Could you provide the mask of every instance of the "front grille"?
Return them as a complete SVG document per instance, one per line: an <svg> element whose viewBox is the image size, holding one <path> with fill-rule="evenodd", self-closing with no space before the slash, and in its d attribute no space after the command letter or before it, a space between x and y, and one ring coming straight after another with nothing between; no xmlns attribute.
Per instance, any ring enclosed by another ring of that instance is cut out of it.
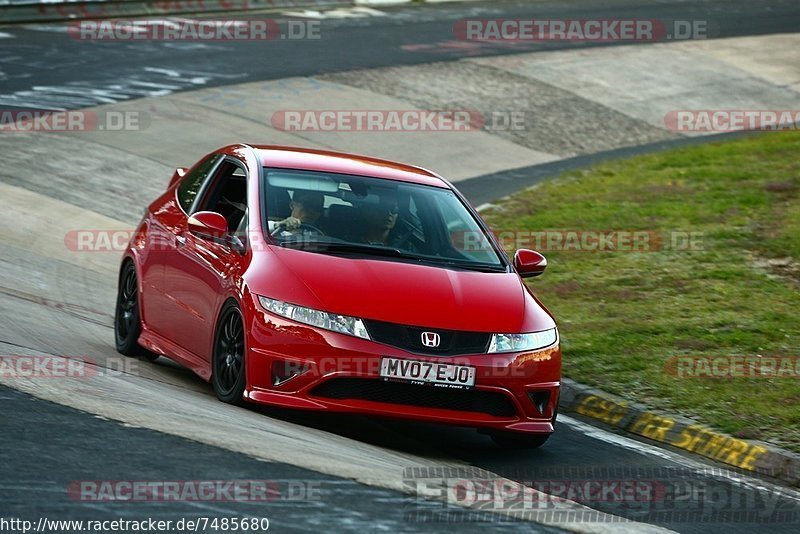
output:
<svg viewBox="0 0 800 534"><path fill-rule="evenodd" d="M445 409L457 411L483 413L499 417L508 417L517 415L516 407L512 400L502 393L476 390L458 390L404 383L360 378L333 378L314 388L310 394L314 396L336 399L351 399L414 406Z"/></svg>
<svg viewBox="0 0 800 534"><path fill-rule="evenodd" d="M365 324L372 340L415 353L438 356L453 356L471 354L482 354L487 352L491 337L489 333L455 331L402 325L371 320L365 320ZM421 340L423 332L431 332L439 335L440 343L438 347L426 347Z"/></svg>

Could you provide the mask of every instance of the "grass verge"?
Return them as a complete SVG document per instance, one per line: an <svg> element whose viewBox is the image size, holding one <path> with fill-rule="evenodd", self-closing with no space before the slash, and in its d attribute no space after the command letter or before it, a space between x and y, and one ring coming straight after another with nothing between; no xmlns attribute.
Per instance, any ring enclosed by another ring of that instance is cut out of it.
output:
<svg viewBox="0 0 800 534"><path fill-rule="evenodd" d="M559 246L547 237L541 242L549 263L546 274L528 283L559 321L564 353L564 375L652 407L688 416L739 437L764 440L800 453L800 365L794 367L795 375L776 378L685 378L667 370L677 357L800 357L800 132L768 132L760 135L606 163L587 170L571 172L517 194L481 214L506 242L522 244L535 232L551 231L545 236L565 235L559 231L650 231L650 252L593 251L568 239ZM503 232L517 231L516 241Z"/></svg>

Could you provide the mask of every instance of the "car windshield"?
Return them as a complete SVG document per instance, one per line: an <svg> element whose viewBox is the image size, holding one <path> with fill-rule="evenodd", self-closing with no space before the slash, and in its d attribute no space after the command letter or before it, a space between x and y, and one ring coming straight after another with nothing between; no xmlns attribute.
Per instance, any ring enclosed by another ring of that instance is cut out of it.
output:
<svg viewBox="0 0 800 534"><path fill-rule="evenodd" d="M298 170L265 169L264 201L266 216L265 227L279 245L319 253L355 256L380 257L397 261L413 261L467 269L505 271L506 267L479 224L457 196L449 189L375 178Z"/></svg>

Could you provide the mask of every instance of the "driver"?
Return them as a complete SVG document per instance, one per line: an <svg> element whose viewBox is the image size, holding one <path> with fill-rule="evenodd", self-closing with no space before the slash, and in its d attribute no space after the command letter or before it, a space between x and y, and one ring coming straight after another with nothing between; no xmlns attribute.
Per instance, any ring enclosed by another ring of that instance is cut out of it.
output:
<svg viewBox="0 0 800 534"><path fill-rule="evenodd" d="M397 223L398 217L398 203L395 197L391 195L384 194L377 203L371 204L372 203L365 204L363 208L364 223L362 241L371 244L384 245L388 245L392 243L393 232Z"/></svg>
<svg viewBox="0 0 800 534"><path fill-rule="evenodd" d="M324 198L322 193L314 191L296 191L289 206L291 210L290 216L281 221L269 221L269 231L273 232L279 229L287 231L295 231L302 225L314 225L320 218L323 212Z"/></svg>

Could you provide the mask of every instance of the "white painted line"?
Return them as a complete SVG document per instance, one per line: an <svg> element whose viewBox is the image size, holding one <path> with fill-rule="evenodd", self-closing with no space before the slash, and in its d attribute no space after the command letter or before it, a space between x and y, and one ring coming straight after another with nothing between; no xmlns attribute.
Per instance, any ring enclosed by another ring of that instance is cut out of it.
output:
<svg viewBox="0 0 800 534"><path fill-rule="evenodd" d="M385 6L394 5L406 4L411 2L411 0L355 0L355 5L381 5Z"/></svg>
<svg viewBox="0 0 800 534"><path fill-rule="evenodd" d="M317 19L322 18L322 12L315 10L303 10L301 11L285 11L281 12L281 15L289 17L306 18L313 18Z"/></svg>
<svg viewBox="0 0 800 534"><path fill-rule="evenodd" d="M0 39L8 38L12 38L16 37L14 35L3 32L0 32Z"/></svg>
<svg viewBox="0 0 800 534"><path fill-rule="evenodd" d="M628 438L599 428L562 414L558 414L558 422L564 423L578 431L588 436L613 445L637 452L644 455L656 456L664 459L677 461L685 458L676 454L672 454L657 447Z"/></svg>
<svg viewBox="0 0 800 534"><path fill-rule="evenodd" d="M362 18L372 16L376 17L381 16L389 16L381 11L367 7L353 7L351 8L340 8L323 11L313 10L285 11L281 14L290 17L322 19Z"/></svg>
<svg viewBox="0 0 800 534"><path fill-rule="evenodd" d="M68 24L27 24L22 26L23 28L28 30L37 31L59 33L67 33L69 29Z"/></svg>
<svg viewBox="0 0 800 534"><path fill-rule="evenodd" d="M481 212L494 207L494 204L490 203L485 203L475 207L476 211Z"/></svg>
<svg viewBox="0 0 800 534"><path fill-rule="evenodd" d="M630 450L646 456L652 456L674 462L682 466L693 470L701 474L706 473L707 478L724 479L736 485L753 490L768 492L800 502L800 493L792 489L738 473L726 467L701 462L680 454L652 445L610 432L583 422L566 415L558 414L558 421L585 435L624 449Z"/></svg>

